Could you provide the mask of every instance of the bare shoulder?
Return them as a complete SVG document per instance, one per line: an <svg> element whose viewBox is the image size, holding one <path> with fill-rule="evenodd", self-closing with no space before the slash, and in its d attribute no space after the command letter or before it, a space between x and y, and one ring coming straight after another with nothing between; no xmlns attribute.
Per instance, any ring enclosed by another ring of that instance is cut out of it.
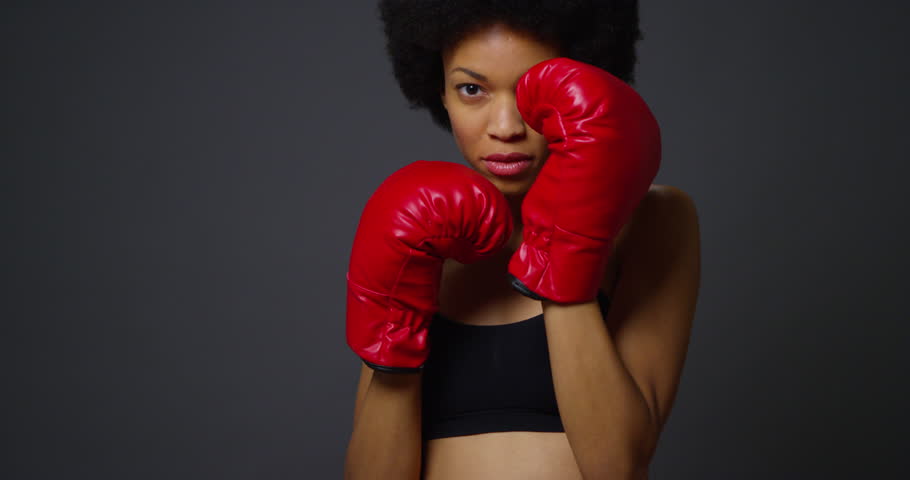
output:
<svg viewBox="0 0 910 480"><path fill-rule="evenodd" d="M658 427L649 446L652 452L658 435L672 408L688 348L700 286L701 270L699 225L695 203L689 194L676 187L654 184L629 220L623 241L622 274L619 279L615 301L611 306L607 321L621 358L643 393Z"/></svg>
<svg viewBox="0 0 910 480"><path fill-rule="evenodd" d="M697 220L697 213L694 201L688 193L677 187L669 185L653 185L643 201L641 209L651 216L656 216L662 221L675 221L681 225L691 227L693 222Z"/></svg>
<svg viewBox="0 0 910 480"><path fill-rule="evenodd" d="M683 190L675 186L654 184L639 204L629 221L623 228L617 240L617 253L620 258L627 256L630 250L639 246L644 242L659 240L654 236L660 236L670 231L679 232L690 232L698 229L698 216L695 203L691 196Z"/></svg>

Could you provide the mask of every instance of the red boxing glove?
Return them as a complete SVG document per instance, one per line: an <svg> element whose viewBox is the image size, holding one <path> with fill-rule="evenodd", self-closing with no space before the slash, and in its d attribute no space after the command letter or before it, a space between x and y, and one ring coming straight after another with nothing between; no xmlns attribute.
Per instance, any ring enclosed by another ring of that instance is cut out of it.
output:
<svg viewBox="0 0 910 480"><path fill-rule="evenodd" d="M348 345L371 368L385 372L406 373L420 371L429 352L427 337L430 320L438 310L438 293L444 259L452 258L464 265L490 256L506 244L513 232L513 220L505 197L490 181L466 166L449 162L417 161L396 171L381 184L366 204L354 239L347 276L346 336Z"/></svg>
<svg viewBox="0 0 910 480"><path fill-rule="evenodd" d="M516 90L517 106L524 120L547 140L550 155L522 204L523 242L510 260L509 270L513 287L528 297L566 303L593 301L602 281L614 239L646 194L659 168L661 153L661 143L658 123L645 102L632 87L606 71L588 64L565 58L555 58L537 64L522 76Z"/></svg>

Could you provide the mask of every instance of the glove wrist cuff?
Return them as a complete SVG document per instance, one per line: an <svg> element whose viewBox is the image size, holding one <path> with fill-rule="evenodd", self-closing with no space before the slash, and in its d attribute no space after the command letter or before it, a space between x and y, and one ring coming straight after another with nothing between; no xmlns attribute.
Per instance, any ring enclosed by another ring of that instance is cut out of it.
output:
<svg viewBox="0 0 910 480"><path fill-rule="evenodd" d="M348 319L346 331L347 344L367 365L376 370L397 373L417 372L421 369L428 355L428 327L434 314L432 311L416 311L397 308L391 304L389 297L363 288L348 280L347 299Z"/></svg>
<svg viewBox="0 0 910 480"><path fill-rule="evenodd" d="M512 284L513 288L531 298L548 300L560 303L581 303L595 300L605 274L611 242L579 236L557 228L547 241L539 241L544 235L536 236L537 242L524 241L510 260L509 271L514 280Z"/></svg>

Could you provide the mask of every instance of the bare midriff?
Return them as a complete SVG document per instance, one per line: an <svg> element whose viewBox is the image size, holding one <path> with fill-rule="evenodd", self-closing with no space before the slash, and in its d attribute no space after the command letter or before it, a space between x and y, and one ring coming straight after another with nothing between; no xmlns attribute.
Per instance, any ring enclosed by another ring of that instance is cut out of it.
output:
<svg viewBox="0 0 910 480"><path fill-rule="evenodd" d="M543 432L509 431L432 439L423 443L423 480L459 480L469 478L473 480L574 480L583 479L565 432ZM440 294L441 313L451 320L473 325L501 325L523 320L543 312L540 302L523 297L501 280L505 276L510 251L490 260L469 267L450 260L445 263ZM621 240L613 244L613 250L601 288L611 300L619 275Z"/></svg>
<svg viewBox="0 0 910 480"><path fill-rule="evenodd" d="M424 474L422 478L428 480L459 480L467 478L474 480L519 480L573 480L582 478L565 432L522 432L512 431L443 438L430 440L424 444Z"/></svg>

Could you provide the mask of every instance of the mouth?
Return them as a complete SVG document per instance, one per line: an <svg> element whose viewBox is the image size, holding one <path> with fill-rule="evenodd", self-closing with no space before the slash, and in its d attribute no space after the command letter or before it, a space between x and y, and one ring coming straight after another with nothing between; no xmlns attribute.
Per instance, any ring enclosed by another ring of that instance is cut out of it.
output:
<svg viewBox="0 0 910 480"><path fill-rule="evenodd" d="M508 163L527 161L531 160L531 156L518 152L513 152L509 153L498 153L485 156L480 159L491 162Z"/></svg>
<svg viewBox="0 0 910 480"><path fill-rule="evenodd" d="M510 153L500 153L488 155L480 158L488 172L498 177L513 177L518 176L528 171L531 166L533 157L519 152L514 152Z"/></svg>

